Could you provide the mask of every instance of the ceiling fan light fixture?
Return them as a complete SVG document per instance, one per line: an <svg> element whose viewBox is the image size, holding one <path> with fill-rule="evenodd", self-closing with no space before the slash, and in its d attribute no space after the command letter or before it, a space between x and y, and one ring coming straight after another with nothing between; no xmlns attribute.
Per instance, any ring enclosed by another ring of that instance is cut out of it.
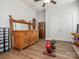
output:
<svg viewBox="0 0 79 59"><path fill-rule="evenodd" d="M50 3L51 0L44 0L44 3Z"/></svg>

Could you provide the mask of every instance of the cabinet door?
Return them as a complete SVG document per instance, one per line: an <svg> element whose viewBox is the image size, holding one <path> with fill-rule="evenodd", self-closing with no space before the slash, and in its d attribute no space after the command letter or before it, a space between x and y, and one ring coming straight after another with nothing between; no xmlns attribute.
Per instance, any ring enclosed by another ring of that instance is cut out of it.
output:
<svg viewBox="0 0 79 59"><path fill-rule="evenodd" d="M37 41L39 40L39 36L38 31L34 31L35 38L34 36L36 42Z"/></svg>
<svg viewBox="0 0 79 59"><path fill-rule="evenodd" d="M26 32L24 32L25 39L24 40L24 46L26 47L30 45L30 34L27 30Z"/></svg>
<svg viewBox="0 0 79 59"><path fill-rule="evenodd" d="M14 32L14 46L15 48L19 48L18 39L20 38L18 34L18 32Z"/></svg>
<svg viewBox="0 0 79 59"><path fill-rule="evenodd" d="M38 31L35 30L31 31L30 31L29 35L30 33L29 37L30 35L30 44L32 44L36 42L37 40L38 42Z"/></svg>
<svg viewBox="0 0 79 59"><path fill-rule="evenodd" d="M14 32L14 47L20 49L24 48L24 41L25 37L23 33L24 32Z"/></svg>
<svg viewBox="0 0 79 59"><path fill-rule="evenodd" d="M30 33L30 44L33 44L35 41L34 36L35 38L34 32L32 30Z"/></svg>

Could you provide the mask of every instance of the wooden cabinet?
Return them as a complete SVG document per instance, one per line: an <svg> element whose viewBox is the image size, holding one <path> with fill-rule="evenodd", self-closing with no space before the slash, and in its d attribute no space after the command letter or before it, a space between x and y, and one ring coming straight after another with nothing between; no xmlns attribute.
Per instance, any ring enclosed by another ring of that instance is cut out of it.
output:
<svg viewBox="0 0 79 59"><path fill-rule="evenodd" d="M38 23L39 33L39 38L41 39L45 39L45 22L40 22Z"/></svg>
<svg viewBox="0 0 79 59"><path fill-rule="evenodd" d="M22 49L34 43L39 40L38 37L39 39L38 35L39 37L38 32L37 30L22 30L24 31L20 30L16 30L15 32L14 30L14 47L18 49Z"/></svg>
<svg viewBox="0 0 79 59"><path fill-rule="evenodd" d="M37 41L39 40L39 38L38 31L33 31L30 33L30 36L33 36L31 37L30 38L30 42L32 44Z"/></svg>

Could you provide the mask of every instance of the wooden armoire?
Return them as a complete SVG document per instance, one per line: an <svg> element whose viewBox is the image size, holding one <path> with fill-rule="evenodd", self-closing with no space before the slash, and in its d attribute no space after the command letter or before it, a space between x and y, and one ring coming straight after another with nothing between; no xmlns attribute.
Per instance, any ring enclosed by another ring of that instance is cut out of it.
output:
<svg viewBox="0 0 79 59"><path fill-rule="evenodd" d="M40 22L38 23L39 35L40 40L41 39L45 39L45 22Z"/></svg>

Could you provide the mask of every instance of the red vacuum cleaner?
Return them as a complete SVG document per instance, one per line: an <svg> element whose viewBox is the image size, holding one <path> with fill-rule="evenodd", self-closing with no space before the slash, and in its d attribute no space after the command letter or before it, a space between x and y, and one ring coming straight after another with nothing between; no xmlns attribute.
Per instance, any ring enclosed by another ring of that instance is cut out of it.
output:
<svg viewBox="0 0 79 59"><path fill-rule="evenodd" d="M54 57L56 57L55 52L56 47L54 46L56 42L55 40L47 40L46 43L46 52L45 50L43 54Z"/></svg>

